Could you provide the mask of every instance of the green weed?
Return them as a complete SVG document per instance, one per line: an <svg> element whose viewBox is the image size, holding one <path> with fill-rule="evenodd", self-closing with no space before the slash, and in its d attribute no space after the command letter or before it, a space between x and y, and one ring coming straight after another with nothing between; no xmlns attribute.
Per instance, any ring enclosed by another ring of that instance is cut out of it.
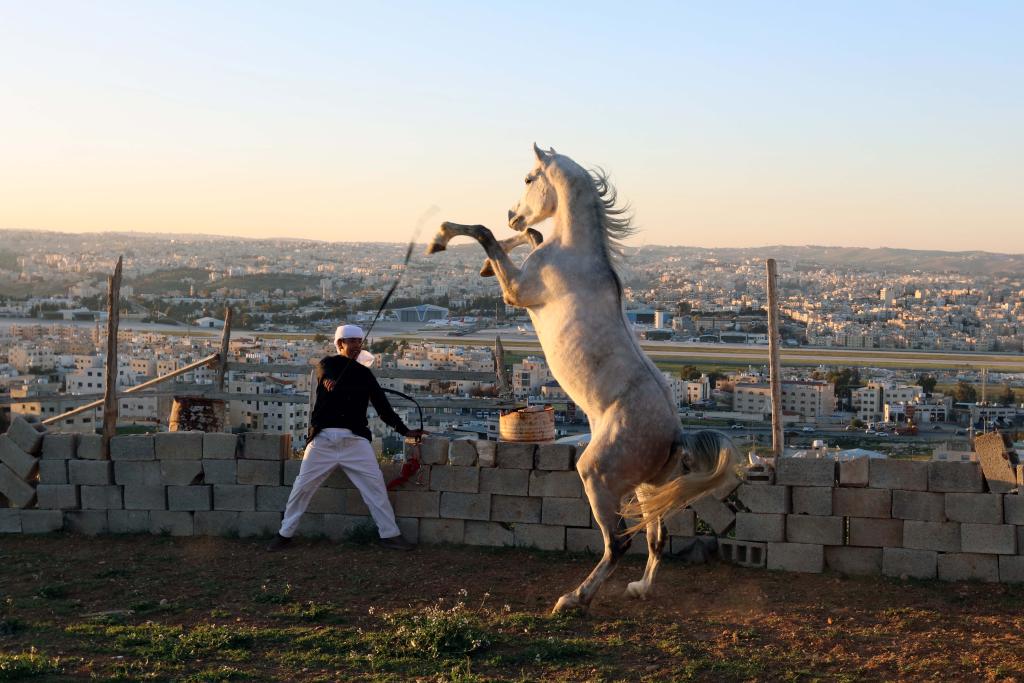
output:
<svg viewBox="0 0 1024 683"><path fill-rule="evenodd" d="M60 658L52 657L47 657L38 653L34 646L29 651L15 654L0 653L0 681L17 680L62 672L63 668Z"/></svg>

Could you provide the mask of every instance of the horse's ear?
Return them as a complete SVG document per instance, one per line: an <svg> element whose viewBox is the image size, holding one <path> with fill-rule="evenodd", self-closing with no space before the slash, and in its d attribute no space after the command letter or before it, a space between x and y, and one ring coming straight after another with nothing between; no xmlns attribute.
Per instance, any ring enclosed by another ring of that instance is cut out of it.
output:
<svg viewBox="0 0 1024 683"><path fill-rule="evenodd" d="M533 146L535 154L537 160L541 162L545 162L545 153L540 149L538 145L534 142Z"/></svg>
<svg viewBox="0 0 1024 683"><path fill-rule="evenodd" d="M555 156L557 154L556 150L552 147L549 148L549 153L551 156Z"/></svg>

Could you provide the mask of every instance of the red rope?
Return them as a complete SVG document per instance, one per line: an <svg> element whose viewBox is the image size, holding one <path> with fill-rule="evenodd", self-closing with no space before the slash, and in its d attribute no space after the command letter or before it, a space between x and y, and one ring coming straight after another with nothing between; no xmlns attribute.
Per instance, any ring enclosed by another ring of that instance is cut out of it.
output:
<svg viewBox="0 0 1024 683"><path fill-rule="evenodd" d="M400 475L387 483L387 489L392 490L405 483L419 471L421 466L420 459L420 445L418 441L414 444L410 445L408 456L401 469Z"/></svg>

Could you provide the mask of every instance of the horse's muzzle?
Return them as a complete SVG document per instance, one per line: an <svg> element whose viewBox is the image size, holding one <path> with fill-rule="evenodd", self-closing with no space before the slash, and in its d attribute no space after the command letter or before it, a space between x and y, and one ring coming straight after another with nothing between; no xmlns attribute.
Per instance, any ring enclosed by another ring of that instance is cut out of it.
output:
<svg viewBox="0 0 1024 683"><path fill-rule="evenodd" d="M524 217L515 213L515 212L509 209L508 216L508 223L509 227L520 232L526 228L526 221Z"/></svg>

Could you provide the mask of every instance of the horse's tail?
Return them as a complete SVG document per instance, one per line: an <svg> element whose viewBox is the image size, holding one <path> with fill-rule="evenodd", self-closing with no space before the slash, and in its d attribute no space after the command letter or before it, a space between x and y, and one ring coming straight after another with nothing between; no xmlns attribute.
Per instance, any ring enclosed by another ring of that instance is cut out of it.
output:
<svg viewBox="0 0 1024 683"><path fill-rule="evenodd" d="M672 447L672 460L681 459L690 471L661 485L645 485L641 487L642 498L634 497L623 506L621 514L624 519L638 520L626 528L625 533L632 534L645 529L645 519L662 518L671 512L688 504L706 492L724 483L727 478L734 475L733 466L737 458L737 453L729 438L719 432L711 430L703 430L692 434L679 434Z"/></svg>

